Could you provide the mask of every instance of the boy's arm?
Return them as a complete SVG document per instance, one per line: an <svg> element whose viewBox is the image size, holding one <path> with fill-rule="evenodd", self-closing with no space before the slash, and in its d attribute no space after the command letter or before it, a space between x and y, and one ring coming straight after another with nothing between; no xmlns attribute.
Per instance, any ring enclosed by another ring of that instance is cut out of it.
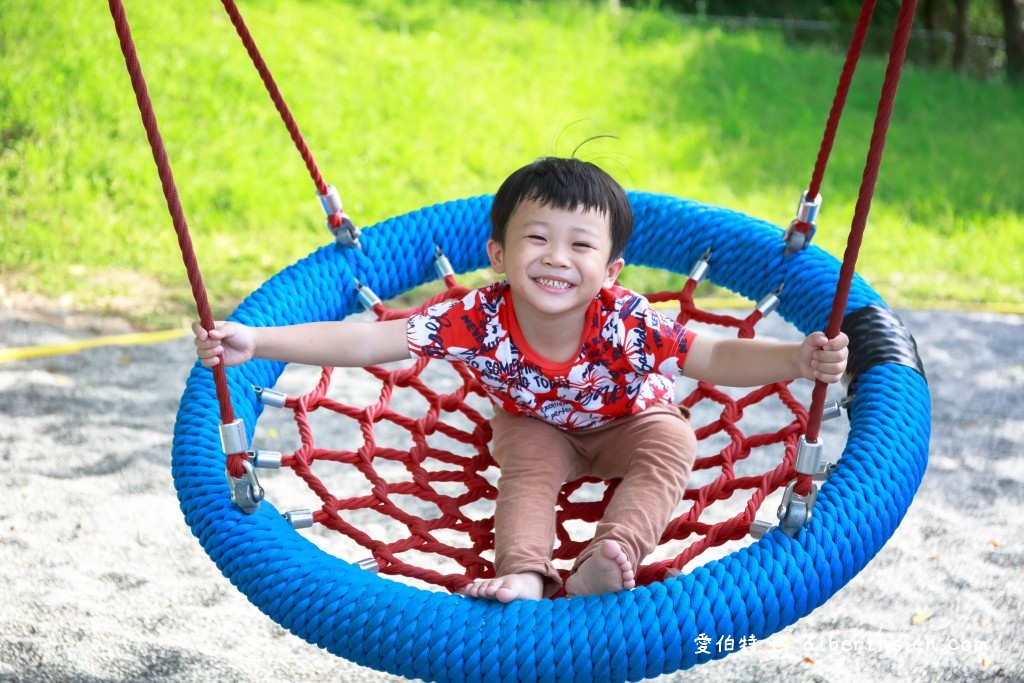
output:
<svg viewBox="0 0 1024 683"><path fill-rule="evenodd" d="M688 350L683 370L683 375L699 380L721 385L742 387L764 385L798 378L817 379L830 383L839 381L846 369L848 338L842 333L832 340L828 340L822 332L814 332L801 343L782 343L753 339L719 339L706 335L696 335Z"/></svg>
<svg viewBox="0 0 1024 683"><path fill-rule="evenodd" d="M197 323L193 325L196 340L197 353L207 367L218 364L218 355L222 355L227 366L237 365L253 358L262 358L310 365L344 367L364 367L409 358L410 354L406 341L407 318L382 322L361 322L341 321L309 323L291 326L269 327L251 327L231 322L218 322L214 330L207 332Z"/></svg>
<svg viewBox="0 0 1024 683"><path fill-rule="evenodd" d="M352 322L340 321L309 323L286 327L255 328L255 357L318 366L349 367L364 367L410 358L407 342L407 318L378 322Z"/></svg>

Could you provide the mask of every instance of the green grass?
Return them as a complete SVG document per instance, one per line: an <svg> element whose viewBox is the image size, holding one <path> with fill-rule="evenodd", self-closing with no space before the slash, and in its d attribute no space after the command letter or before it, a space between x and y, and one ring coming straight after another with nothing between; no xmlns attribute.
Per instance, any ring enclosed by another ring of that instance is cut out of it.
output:
<svg viewBox="0 0 1024 683"><path fill-rule="evenodd" d="M363 226L435 201L492 192L509 171L541 154L568 154L586 137L609 133L619 138L588 143L580 154L600 163L630 188L670 193L724 205L785 225L808 181L843 57L817 48L793 49L775 32L729 32L648 12L609 15L603 3L388 1L351 2L250 0L240 5L328 180L339 187L350 214ZM0 4L0 278L9 291L65 298L82 308L115 310L145 324L163 324L190 316L191 297L110 18L103 4L81 0L26 1ZM267 277L329 240L310 180L218 2L156 3L126 0L127 11L215 310L221 315ZM908 67L904 74L859 269L890 303L914 306L989 303L1024 304L1024 196L1019 187L1024 174L1024 91ZM823 188L825 204L816 242L841 257L852 215L885 64L871 58L861 65ZM664 286L664 273L632 273L626 283L643 288Z"/></svg>

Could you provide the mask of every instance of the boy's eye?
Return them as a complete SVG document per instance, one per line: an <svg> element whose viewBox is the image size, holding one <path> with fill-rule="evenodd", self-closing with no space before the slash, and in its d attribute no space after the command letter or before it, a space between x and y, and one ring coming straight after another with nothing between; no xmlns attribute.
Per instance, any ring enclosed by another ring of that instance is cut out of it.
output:
<svg viewBox="0 0 1024 683"><path fill-rule="evenodd" d="M573 245L574 247L588 249L592 248L592 244L585 242L575 242Z"/></svg>
<svg viewBox="0 0 1024 683"><path fill-rule="evenodd" d="M542 242L546 240L545 239L544 236L537 234L532 234L527 236L527 239L534 241Z"/></svg>

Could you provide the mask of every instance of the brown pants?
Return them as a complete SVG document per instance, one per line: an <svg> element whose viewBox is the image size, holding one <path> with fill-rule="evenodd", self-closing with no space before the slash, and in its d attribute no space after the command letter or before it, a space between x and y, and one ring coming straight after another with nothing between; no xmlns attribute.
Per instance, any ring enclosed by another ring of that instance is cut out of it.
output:
<svg viewBox="0 0 1024 683"><path fill-rule="evenodd" d="M531 571L544 576L546 597L561 587L561 579L551 561L555 537L557 495L564 483L585 476L622 480L596 529L595 537L576 561L573 571L605 540L617 540L635 567L654 549L686 487L696 455L696 439L688 420L688 411L681 406L656 404L642 412L593 429L567 432L535 418L515 416L498 408L491 422L493 432L492 455L501 468L495 517L495 568L498 576Z"/></svg>

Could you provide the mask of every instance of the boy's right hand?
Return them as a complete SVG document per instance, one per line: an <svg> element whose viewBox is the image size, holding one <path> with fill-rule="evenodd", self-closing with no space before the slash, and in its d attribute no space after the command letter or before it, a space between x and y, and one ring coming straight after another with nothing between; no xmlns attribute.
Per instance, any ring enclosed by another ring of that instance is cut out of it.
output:
<svg viewBox="0 0 1024 683"><path fill-rule="evenodd" d="M255 334L252 328L233 322L216 321L214 330L207 331L198 320L192 324L197 355L204 367L212 367L218 364L222 355L226 368L244 363L253 358L255 351Z"/></svg>

